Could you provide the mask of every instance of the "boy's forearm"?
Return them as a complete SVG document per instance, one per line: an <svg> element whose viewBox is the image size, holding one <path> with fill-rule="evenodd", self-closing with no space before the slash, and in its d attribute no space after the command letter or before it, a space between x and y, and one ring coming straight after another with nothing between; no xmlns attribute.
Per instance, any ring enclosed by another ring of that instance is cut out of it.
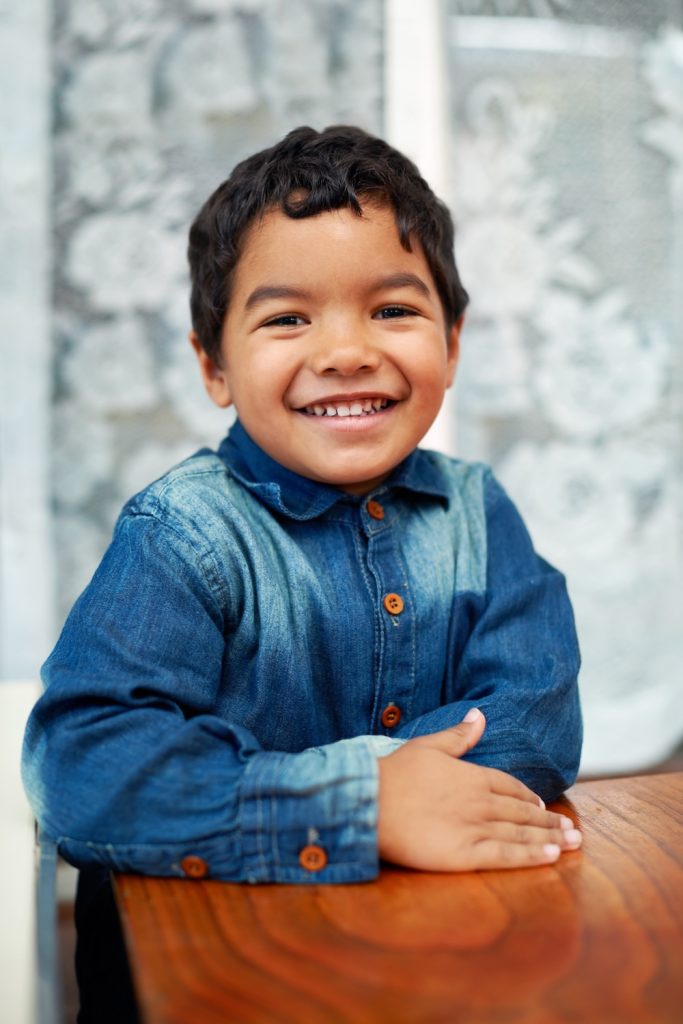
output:
<svg viewBox="0 0 683 1024"><path fill-rule="evenodd" d="M431 734L458 724L470 708L476 706L486 715L487 723L486 731L476 747L463 756L468 761L501 770L516 777L546 801L553 800L574 782L578 771L581 748L582 730L578 698L570 699L554 723L543 720L525 722L519 705L511 706L494 693L488 698L458 701L437 708L408 722L397 730L397 738L408 739L418 736Z"/></svg>
<svg viewBox="0 0 683 1024"><path fill-rule="evenodd" d="M292 754L256 750L246 730L229 730L223 722L176 722L164 711L144 726L135 711L122 715L111 743L95 740L96 751L87 744L88 725L76 723L76 715L63 719L55 732L42 728L40 710L30 723L24 753L25 785L43 833L56 843L62 856L78 866L104 865L114 869L163 876L183 876L190 857L209 877L250 882L348 882L372 879L378 872L377 835L377 754L371 736ZM76 751L68 746L75 731L84 738Z"/></svg>
<svg viewBox="0 0 683 1024"><path fill-rule="evenodd" d="M493 597L459 660L457 676L461 697L401 724L394 735L404 739L432 733L457 724L471 707L479 707L486 716L488 725L482 740L466 758L476 763L502 770L518 778L545 800L553 799L574 782L578 771L582 744L582 722L577 679L580 661L570 606L561 575L550 570L543 575L520 583L517 594L509 588L504 598ZM553 624L552 630L533 630L534 619L544 617Z"/></svg>
<svg viewBox="0 0 683 1024"><path fill-rule="evenodd" d="M485 487L487 534L486 590L465 646L454 657L452 701L402 724L395 734L405 739L438 731L458 723L470 707L478 706L487 717L487 730L476 748L467 755L468 760L511 773L545 800L554 798L575 781L583 739L577 680L580 662L574 619L563 576L537 555L518 512L497 482L489 475Z"/></svg>
<svg viewBox="0 0 683 1024"><path fill-rule="evenodd" d="M173 533L162 557L152 557L165 535L151 516L122 522L117 550L104 559L96 581L79 600L44 671L47 690L29 719L24 750L24 782L38 821L66 858L80 866L102 864L116 869L163 875L183 875L186 857L201 858L209 876L233 880L288 881L358 881L373 877L378 869L376 846L376 740L361 739L295 754L265 751L252 731L215 710L220 705L225 636L216 607L200 575L201 556ZM324 847L325 868L315 871L298 859L307 844ZM148 610L143 630L140 609Z"/></svg>

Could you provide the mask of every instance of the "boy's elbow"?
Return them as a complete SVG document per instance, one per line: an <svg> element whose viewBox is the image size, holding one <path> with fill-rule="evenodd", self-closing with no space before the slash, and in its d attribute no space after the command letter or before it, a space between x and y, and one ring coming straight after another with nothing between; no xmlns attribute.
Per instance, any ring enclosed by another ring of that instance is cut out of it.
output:
<svg viewBox="0 0 683 1024"><path fill-rule="evenodd" d="M45 765L47 754L47 746L44 733L36 725L33 715L29 720L24 738L21 759L21 778L25 793L34 816L41 830L48 835L51 831L47 826L47 809L49 798L45 781L46 777Z"/></svg>
<svg viewBox="0 0 683 1024"><path fill-rule="evenodd" d="M572 733L568 733L562 744L561 750L555 752L555 756L549 756L546 765L538 771L535 784L531 787L546 803L557 799L576 782L579 770L582 745L582 728L580 722L578 726Z"/></svg>
<svg viewBox="0 0 683 1024"><path fill-rule="evenodd" d="M34 719L29 719L23 746L21 769L23 786L42 836L57 844L66 836L87 836L92 832L94 811L97 806L95 795L97 780L86 777L79 779L78 774L68 768L69 762L68 751Z"/></svg>
<svg viewBox="0 0 683 1024"><path fill-rule="evenodd" d="M570 765L554 765L539 778L535 791L546 803L556 800L575 783L578 773L578 763Z"/></svg>
<svg viewBox="0 0 683 1024"><path fill-rule="evenodd" d="M579 664L579 657L577 648L575 670L569 674L572 681L565 689L564 699L557 708L557 715L553 724L545 735L544 741L541 745L544 750L547 769L543 774L541 785L536 791L546 802L556 799L575 783L579 771L583 740L583 724L577 679Z"/></svg>
<svg viewBox="0 0 683 1024"><path fill-rule="evenodd" d="M576 782L579 770L583 737L583 728L580 707L577 700L570 705L552 725L527 734L527 742L520 745L518 770L511 770L514 774L547 803L557 799Z"/></svg>

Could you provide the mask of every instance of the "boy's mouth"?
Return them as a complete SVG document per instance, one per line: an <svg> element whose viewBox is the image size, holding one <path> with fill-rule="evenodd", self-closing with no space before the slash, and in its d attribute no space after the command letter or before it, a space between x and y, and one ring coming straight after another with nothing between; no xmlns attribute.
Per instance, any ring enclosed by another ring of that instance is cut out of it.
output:
<svg viewBox="0 0 683 1024"><path fill-rule="evenodd" d="M319 417L363 417L372 416L395 404L394 400L383 397L357 399L345 401L336 400L317 403L303 407L298 410L302 414Z"/></svg>

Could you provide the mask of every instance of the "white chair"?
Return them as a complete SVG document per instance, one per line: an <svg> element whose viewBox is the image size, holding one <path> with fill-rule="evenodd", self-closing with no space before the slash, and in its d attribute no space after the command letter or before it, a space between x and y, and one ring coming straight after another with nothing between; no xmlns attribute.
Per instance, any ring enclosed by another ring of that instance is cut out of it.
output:
<svg viewBox="0 0 683 1024"><path fill-rule="evenodd" d="M2 910L2 923L0 927L0 1004L3 1019L18 1024L51 1024L56 1020L57 1006L55 997L56 961L54 956L56 937L54 923L54 851L36 851L33 817L22 788L19 765L21 745L26 719L41 689L35 681L0 682L0 866L0 906ZM38 900L47 910L47 919L36 929ZM36 938L49 945L39 956ZM36 887L37 868L40 881ZM52 875L52 892L48 891ZM44 870L40 864L45 859Z"/></svg>

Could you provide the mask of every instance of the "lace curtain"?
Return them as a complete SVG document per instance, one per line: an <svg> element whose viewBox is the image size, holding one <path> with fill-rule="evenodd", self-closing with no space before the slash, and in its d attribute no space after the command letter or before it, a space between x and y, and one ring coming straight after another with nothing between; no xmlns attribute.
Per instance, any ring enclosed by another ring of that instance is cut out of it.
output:
<svg viewBox="0 0 683 1024"><path fill-rule="evenodd" d="M50 343L49 320L50 288L49 135L48 94L49 13L47 0L27 0L19 5L0 0L0 247L0 531L0 679L34 679L53 634L52 561L49 539L48 431L50 396Z"/></svg>
<svg viewBox="0 0 683 1024"><path fill-rule="evenodd" d="M683 4L662 2L497 2L453 0L448 7L448 44L452 104L451 195L459 227L457 255L472 298L457 392L458 450L465 457L489 460L523 512L539 551L568 574L584 657L581 685L587 725L583 772L630 771L666 756L683 737L683 574L681 462L681 363L683 321Z"/></svg>
<svg viewBox="0 0 683 1024"><path fill-rule="evenodd" d="M356 122L372 131L381 131L382 6L380 0L176 0L57 0L54 38L55 125L54 144L54 222L56 239L54 333L55 362L53 484L60 618L64 616L99 561L121 506L130 495L203 444L215 446L227 430L231 415L214 408L206 397L187 338L189 315L185 251L188 227L201 203L238 161L300 123Z"/></svg>

